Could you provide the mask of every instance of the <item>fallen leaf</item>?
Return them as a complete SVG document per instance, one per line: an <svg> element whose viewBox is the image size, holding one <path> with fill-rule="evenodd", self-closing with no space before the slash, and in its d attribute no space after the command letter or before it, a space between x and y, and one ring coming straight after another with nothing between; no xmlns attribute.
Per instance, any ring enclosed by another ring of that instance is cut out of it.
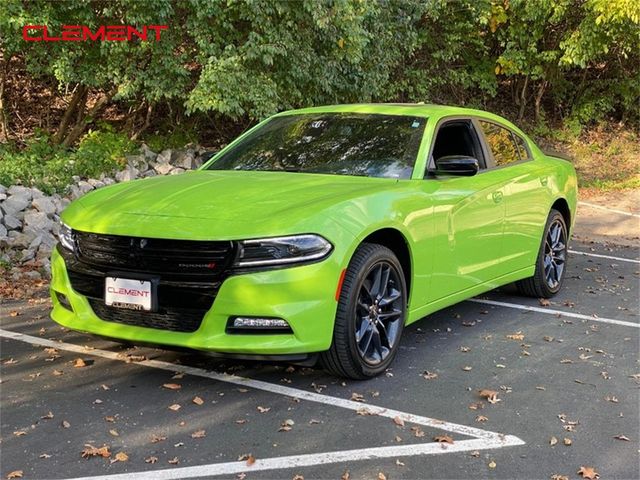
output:
<svg viewBox="0 0 640 480"><path fill-rule="evenodd" d="M484 398L490 403L494 404L499 402L501 400L497 398L498 392L492 390L484 389L483 389L479 391L479 393L480 397Z"/></svg>
<svg viewBox="0 0 640 480"><path fill-rule="evenodd" d="M443 443L447 443L452 444L455 442L454 441L451 436L445 435L437 435L439 436L434 436L433 439L436 442Z"/></svg>
<svg viewBox="0 0 640 480"><path fill-rule="evenodd" d="M85 447L81 453L82 458L88 458L98 456L105 458L111 457L111 453L108 446L104 445L98 448L90 444L85 444Z"/></svg>
<svg viewBox="0 0 640 480"><path fill-rule="evenodd" d="M493 459L488 465L489 468L493 469L497 468L495 467L497 466L495 461Z"/></svg>
<svg viewBox="0 0 640 480"><path fill-rule="evenodd" d="M205 430L200 430L196 431L191 434L191 438L203 438L207 435L206 434Z"/></svg>
<svg viewBox="0 0 640 480"><path fill-rule="evenodd" d="M259 413L265 413L269 412L271 408L269 407L256 406Z"/></svg>
<svg viewBox="0 0 640 480"><path fill-rule="evenodd" d="M387 480L387 478L384 473L380 472L379 471L377 478L377 480Z"/></svg>
<svg viewBox="0 0 640 480"><path fill-rule="evenodd" d="M543 339L548 342L552 342L554 339L554 337L550 336L544 336Z"/></svg>
<svg viewBox="0 0 640 480"><path fill-rule="evenodd" d="M630 441L630 439L624 435L620 434L613 437L613 438L618 440L625 441Z"/></svg>
<svg viewBox="0 0 640 480"><path fill-rule="evenodd" d="M419 426L415 426L410 428L416 438L421 438L425 436L425 432Z"/></svg>
<svg viewBox="0 0 640 480"><path fill-rule="evenodd" d="M599 478L599 473L597 472L596 471L594 467L589 467L581 466L577 473L582 476L582 477L590 480L594 480Z"/></svg>
<svg viewBox="0 0 640 480"><path fill-rule="evenodd" d="M524 334L521 333L523 332L518 332L514 334L505 335L507 339L520 341L524 340Z"/></svg>
<svg viewBox="0 0 640 480"><path fill-rule="evenodd" d="M399 443L400 442L402 442L402 438L401 437L396 435L394 438L395 441Z"/></svg>
<svg viewBox="0 0 640 480"><path fill-rule="evenodd" d="M167 439L167 437L165 436L156 435L154 434L151 439L151 443L157 443L163 441Z"/></svg>
<svg viewBox="0 0 640 480"><path fill-rule="evenodd" d="M46 453L43 453L39 455L39 458L44 459L52 458L51 457L51 455Z"/></svg>
<svg viewBox="0 0 640 480"><path fill-rule="evenodd" d="M183 387L179 384L173 383L166 383L162 385L162 387L171 390L178 390L182 388Z"/></svg>
<svg viewBox="0 0 640 480"><path fill-rule="evenodd" d="M62 423L62 427L65 428L70 428L71 425L70 424L67 420L63 420Z"/></svg>
<svg viewBox="0 0 640 480"><path fill-rule="evenodd" d="M406 464L398 459L396 459L396 466L403 466L401 467L406 466L404 465Z"/></svg>
<svg viewBox="0 0 640 480"><path fill-rule="evenodd" d="M295 423L292 419L288 419L283 422L282 423L278 431L283 431L285 432L290 431Z"/></svg>
<svg viewBox="0 0 640 480"><path fill-rule="evenodd" d="M552 436L549 441L549 443L551 446L555 446L558 442L558 439L554 436Z"/></svg>
<svg viewBox="0 0 640 480"><path fill-rule="evenodd" d="M246 419L238 419L234 421L236 422L235 423L240 425L248 423Z"/></svg>
<svg viewBox="0 0 640 480"><path fill-rule="evenodd" d="M106 422L112 423L116 421L115 417L113 416L105 416L104 418Z"/></svg>
<svg viewBox="0 0 640 480"><path fill-rule="evenodd" d="M106 391L111 389L110 388L108 385L104 384L103 385L102 383L101 388Z"/></svg>
<svg viewBox="0 0 640 480"><path fill-rule="evenodd" d="M460 351L465 353L470 351L472 349L469 347L465 346L461 346L460 349Z"/></svg>
<svg viewBox="0 0 640 480"><path fill-rule="evenodd" d="M192 400L193 403L199 406L203 405L204 404L204 400L200 397L199 396L195 396Z"/></svg>
<svg viewBox="0 0 640 480"><path fill-rule="evenodd" d="M81 368L86 366L86 362L81 358L77 358L74 362L73 366L76 368Z"/></svg>
<svg viewBox="0 0 640 480"><path fill-rule="evenodd" d="M403 419L398 416L397 416L393 418L393 422L397 425L403 427L405 426L405 423Z"/></svg>
<svg viewBox="0 0 640 480"><path fill-rule="evenodd" d="M173 404L168 407L168 408L173 411L177 411L182 407L178 404Z"/></svg>
<svg viewBox="0 0 640 480"><path fill-rule="evenodd" d="M475 458L478 458L480 456L480 452L478 451L473 451L470 453L470 457L471 456Z"/></svg>
<svg viewBox="0 0 640 480"><path fill-rule="evenodd" d="M12 317L16 317L20 315L21 314L17 311L12 311L8 314ZM22 472L21 470L20 472Z"/></svg>
<svg viewBox="0 0 640 480"><path fill-rule="evenodd" d="M23 476L23 471L21 470L16 470L9 473L6 478L9 479L22 478Z"/></svg>
<svg viewBox="0 0 640 480"><path fill-rule="evenodd" d="M177 465L179 462L179 461L178 457L174 457L173 459L168 460L168 463L173 465Z"/></svg>
<svg viewBox="0 0 640 480"><path fill-rule="evenodd" d="M563 364L571 364L574 362L570 359L561 359L560 363Z"/></svg>
<svg viewBox="0 0 640 480"><path fill-rule="evenodd" d="M15 431L12 433L16 436L22 436L27 435L28 432L27 431L19 430L20 431Z"/></svg>
<svg viewBox="0 0 640 480"><path fill-rule="evenodd" d="M604 398L606 399L604 400L614 403L619 403L619 400L614 396L608 396Z"/></svg>
<svg viewBox="0 0 640 480"><path fill-rule="evenodd" d="M427 380L430 380L438 378L438 374L433 372L428 371L424 371L422 374L423 378Z"/></svg>
<svg viewBox="0 0 640 480"><path fill-rule="evenodd" d="M483 403L474 402L469 405L468 408L472 410L477 410L485 408Z"/></svg>
<svg viewBox="0 0 640 480"><path fill-rule="evenodd" d="M351 400L359 402L363 402L365 401L364 396L358 393L354 392L353 392L351 396Z"/></svg>
<svg viewBox="0 0 640 480"><path fill-rule="evenodd" d="M487 417L482 415L478 415L475 420L477 422L485 422L489 419Z"/></svg>
<svg viewBox="0 0 640 480"><path fill-rule="evenodd" d="M539 300L539 304L544 307L550 306L550 301L548 299L540 298Z"/></svg>
<svg viewBox="0 0 640 480"><path fill-rule="evenodd" d="M256 461L255 457L251 454L249 454L246 461L247 466L249 466L253 465Z"/></svg>
<svg viewBox="0 0 640 480"><path fill-rule="evenodd" d="M109 460L111 464L118 462L124 462L128 461L129 457L126 453L121 451L116 454L113 459Z"/></svg>
<svg viewBox="0 0 640 480"><path fill-rule="evenodd" d="M563 440L563 442L565 446L569 446L572 445L572 440L570 438L566 438L566 436Z"/></svg>
<svg viewBox="0 0 640 480"><path fill-rule="evenodd" d="M109 433L113 436L117 436L115 437L119 436L119 432L118 434L117 430L111 429L113 430L109 430Z"/></svg>
<svg viewBox="0 0 640 480"><path fill-rule="evenodd" d="M143 355L131 355L127 354L125 359L126 363L138 362L142 362L148 359Z"/></svg>
<svg viewBox="0 0 640 480"><path fill-rule="evenodd" d="M472 367L470 366L463 366L462 369L464 371L471 371L472 369Z"/></svg>
<svg viewBox="0 0 640 480"><path fill-rule="evenodd" d="M60 376L64 374L64 372L59 370L54 369L52 373L53 373L54 376Z"/></svg>
<svg viewBox="0 0 640 480"><path fill-rule="evenodd" d="M54 416L52 412L50 410L48 413L40 417L42 419L50 419L54 418Z"/></svg>
<svg viewBox="0 0 640 480"><path fill-rule="evenodd" d="M9 359L3 362L6 365L10 365L19 363L18 362L18 361L12 358Z"/></svg>
<svg viewBox="0 0 640 480"><path fill-rule="evenodd" d="M301 474L297 474L291 479L294 480L304 480L304 476L300 475Z"/></svg>
<svg viewBox="0 0 640 480"><path fill-rule="evenodd" d="M564 475L557 474L553 474L550 478L552 479L550 480L569 480L569 477Z"/></svg>
<svg viewBox="0 0 640 480"><path fill-rule="evenodd" d="M97 404L101 404L104 402L100 399L97 399L92 403Z"/></svg>
<svg viewBox="0 0 640 480"><path fill-rule="evenodd" d="M144 459L145 463L155 464L158 460L158 457L152 456L150 456Z"/></svg>

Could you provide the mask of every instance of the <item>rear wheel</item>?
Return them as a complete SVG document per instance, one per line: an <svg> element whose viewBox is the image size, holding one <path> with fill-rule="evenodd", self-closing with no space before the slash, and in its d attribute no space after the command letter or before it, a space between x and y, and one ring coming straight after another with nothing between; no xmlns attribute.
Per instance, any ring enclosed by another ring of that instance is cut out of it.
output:
<svg viewBox="0 0 640 480"><path fill-rule="evenodd" d="M384 371L395 357L406 317L406 305L407 301L406 284L401 265L392 250L377 244L363 244L356 251L350 263L344 278L335 321L332 345L328 351L321 354L321 360L325 368L333 374L353 379L363 379L375 376Z"/></svg>
<svg viewBox="0 0 640 480"><path fill-rule="evenodd" d="M526 295L541 298L549 298L560 292L566 269L568 234L567 227L563 216L559 211L552 209L548 217L541 245L537 256L535 273L532 277L518 281L516 284L520 292Z"/></svg>

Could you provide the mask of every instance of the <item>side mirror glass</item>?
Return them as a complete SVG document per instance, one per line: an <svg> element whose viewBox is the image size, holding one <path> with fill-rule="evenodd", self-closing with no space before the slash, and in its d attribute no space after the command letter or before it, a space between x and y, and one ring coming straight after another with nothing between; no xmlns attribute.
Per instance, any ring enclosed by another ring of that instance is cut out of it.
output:
<svg viewBox="0 0 640 480"><path fill-rule="evenodd" d="M460 155L451 155L442 157L435 160L436 167L435 174L438 175L473 176L479 172L479 163L477 159L473 157Z"/></svg>

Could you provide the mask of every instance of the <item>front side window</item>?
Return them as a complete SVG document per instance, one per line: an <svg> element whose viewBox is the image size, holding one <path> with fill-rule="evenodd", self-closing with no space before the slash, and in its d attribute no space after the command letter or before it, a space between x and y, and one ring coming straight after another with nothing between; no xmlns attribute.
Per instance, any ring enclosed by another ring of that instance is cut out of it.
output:
<svg viewBox="0 0 640 480"><path fill-rule="evenodd" d="M515 142L511 131L505 128L501 127L494 123L480 120L480 123L489 147L494 157L496 166L501 166L510 164L519 160L518 148Z"/></svg>
<svg viewBox="0 0 640 480"><path fill-rule="evenodd" d="M411 177L427 118L392 115L345 113L313 113L280 116L272 119L225 152L209 166L209 170L233 170L278 171L380 177L407 179Z"/></svg>

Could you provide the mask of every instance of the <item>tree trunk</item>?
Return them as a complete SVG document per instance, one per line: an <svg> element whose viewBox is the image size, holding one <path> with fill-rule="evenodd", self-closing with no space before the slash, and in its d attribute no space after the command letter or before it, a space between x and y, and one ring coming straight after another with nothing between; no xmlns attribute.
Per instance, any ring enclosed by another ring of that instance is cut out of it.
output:
<svg viewBox="0 0 640 480"><path fill-rule="evenodd" d="M527 75L524 80L524 83L520 93L520 105L518 117L518 122L521 122L524 116L524 114L526 106L526 92L528 84L529 76Z"/></svg>
<svg viewBox="0 0 640 480"><path fill-rule="evenodd" d="M74 92L71 100L65 112L58 128L53 138L53 144L60 144L64 138L74 113L83 99L86 101L87 87L83 85L78 85Z"/></svg>
<svg viewBox="0 0 640 480"><path fill-rule="evenodd" d="M535 112L534 110L535 118L535 122L537 123L540 121L541 105L542 98L544 94L547 85L547 81L543 80L539 86L536 94L535 101Z"/></svg>
<svg viewBox="0 0 640 480"><path fill-rule="evenodd" d="M3 61L0 65L2 65L0 76L0 143L4 143L8 142L9 138L9 132L7 116L4 101L4 91L5 87L6 79L8 72L9 63L10 59L6 59L6 61Z"/></svg>
<svg viewBox="0 0 640 480"><path fill-rule="evenodd" d="M146 114L145 119L144 125L129 138L133 141L137 140L142 133L147 130L151 123L151 119L153 108L153 104L149 103Z"/></svg>
<svg viewBox="0 0 640 480"><path fill-rule="evenodd" d="M116 92L116 90L112 90L112 91L102 96L95 104L87 114L83 116L65 138L62 144L64 147L68 147L74 143L82 134L90 121L92 121L110 101L113 96Z"/></svg>

